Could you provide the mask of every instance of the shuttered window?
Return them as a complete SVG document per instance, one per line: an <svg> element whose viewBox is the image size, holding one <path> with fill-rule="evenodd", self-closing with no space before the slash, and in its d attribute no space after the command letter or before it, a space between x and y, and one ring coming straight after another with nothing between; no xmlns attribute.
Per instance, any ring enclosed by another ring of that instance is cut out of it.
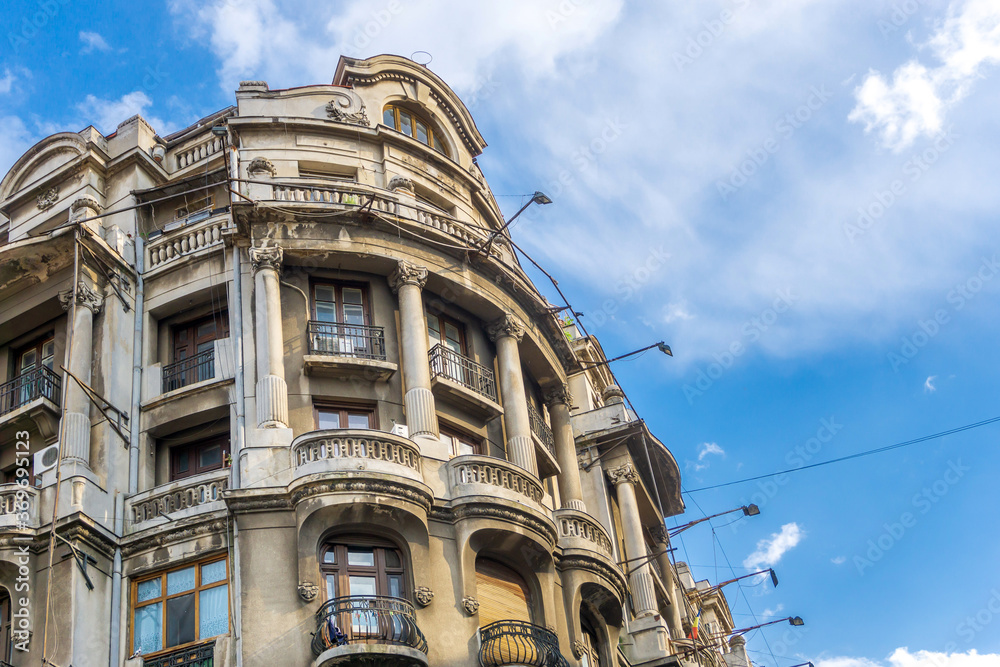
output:
<svg viewBox="0 0 1000 667"><path fill-rule="evenodd" d="M531 622L530 603L530 596L525 582L516 572L494 561L483 559L476 559L476 570L477 593L480 604L478 613L480 626L484 627L497 621L508 620Z"/></svg>

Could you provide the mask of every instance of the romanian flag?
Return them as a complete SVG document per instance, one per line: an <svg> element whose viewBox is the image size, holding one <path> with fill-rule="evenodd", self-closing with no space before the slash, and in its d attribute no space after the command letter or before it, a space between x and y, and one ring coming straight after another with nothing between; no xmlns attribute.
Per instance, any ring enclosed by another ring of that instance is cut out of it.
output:
<svg viewBox="0 0 1000 667"><path fill-rule="evenodd" d="M693 623L689 635L689 639L696 640L698 636L698 632L700 623L701 610L700 607L698 613L696 616Z"/></svg>

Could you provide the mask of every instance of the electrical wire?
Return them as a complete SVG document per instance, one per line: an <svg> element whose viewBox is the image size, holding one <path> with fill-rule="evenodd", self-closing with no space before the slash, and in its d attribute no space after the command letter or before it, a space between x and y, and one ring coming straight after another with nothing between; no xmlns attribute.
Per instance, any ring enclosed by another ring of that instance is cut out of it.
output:
<svg viewBox="0 0 1000 667"><path fill-rule="evenodd" d="M733 485L767 478L841 462L859 458L917 444L988 425L1000 421L1000 416L988 419L905 441L882 447L868 450L845 456L825 461L775 472L689 490L681 490L685 494L692 494L697 492L726 487Z"/></svg>

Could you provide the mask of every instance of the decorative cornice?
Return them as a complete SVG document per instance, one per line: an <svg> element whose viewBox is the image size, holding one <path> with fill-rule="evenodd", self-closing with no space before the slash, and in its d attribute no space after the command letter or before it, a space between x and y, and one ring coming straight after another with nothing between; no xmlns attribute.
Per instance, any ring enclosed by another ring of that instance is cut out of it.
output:
<svg viewBox="0 0 1000 667"><path fill-rule="evenodd" d="M631 463L625 463L618 467L608 470L609 477L613 484L618 485L623 483L636 484L640 482L640 477Z"/></svg>
<svg viewBox="0 0 1000 667"><path fill-rule="evenodd" d="M76 304L88 308L95 314L100 312L103 302L103 296L96 292L86 285L83 281L79 281L77 285L76 294ZM61 304L64 310L69 310L73 302L74 290L70 288L59 292L58 297Z"/></svg>
<svg viewBox="0 0 1000 667"><path fill-rule="evenodd" d="M290 496L290 501L293 506L305 499L320 495L335 493L366 493L382 496L388 496L420 506L425 512L430 510L433 502L433 495L427 491L393 481L373 478L367 479L352 477L351 478L327 479L309 483L295 490Z"/></svg>
<svg viewBox="0 0 1000 667"><path fill-rule="evenodd" d="M546 539L552 548L557 543L557 534L554 524L538 517L531 513L503 505L489 503L475 502L460 505L454 509L454 516L456 520L483 518L484 519L497 519L510 522L530 529Z"/></svg>
<svg viewBox="0 0 1000 667"><path fill-rule="evenodd" d="M560 383L546 389L543 394L544 403L549 406L557 404L564 404L568 407L572 405L573 398L567 383Z"/></svg>
<svg viewBox="0 0 1000 667"><path fill-rule="evenodd" d="M389 285L394 293L398 292L401 286L406 285L415 285L422 290L426 283L428 272L426 268L418 266L404 260L400 260L397 264L397 268L389 278Z"/></svg>
<svg viewBox="0 0 1000 667"><path fill-rule="evenodd" d="M494 343L499 338L506 336L512 337L519 343L525 332L524 324L509 312L492 323L486 328L490 338Z"/></svg>
<svg viewBox="0 0 1000 667"><path fill-rule="evenodd" d="M222 518L200 522L196 524L179 526L172 528L171 523L149 529L149 534L130 542L124 540L121 548L122 556L126 558L141 552L165 546L165 545L210 534L226 534L228 524Z"/></svg>
<svg viewBox="0 0 1000 667"><path fill-rule="evenodd" d="M266 269L270 269L280 273L283 256L283 251L281 247L275 246L270 247L252 247L247 250L251 261L253 274L255 275L260 271Z"/></svg>
<svg viewBox="0 0 1000 667"><path fill-rule="evenodd" d="M66 540L71 541L77 540L94 549L110 560L114 556L116 544L114 539L103 533L88 526L77 523L59 531L59 535Z"/></svg>
<svg viewBox="0 0 1000 667"><path fill-rule="evenodd" d="M627 590L625 577L622 573L612 566L605 562L596 558L576 554L568 556L557 554L555 559L557 569L561 571L576 569L590 572L602 578L611 585L621 600L625 599Z"/></svg>

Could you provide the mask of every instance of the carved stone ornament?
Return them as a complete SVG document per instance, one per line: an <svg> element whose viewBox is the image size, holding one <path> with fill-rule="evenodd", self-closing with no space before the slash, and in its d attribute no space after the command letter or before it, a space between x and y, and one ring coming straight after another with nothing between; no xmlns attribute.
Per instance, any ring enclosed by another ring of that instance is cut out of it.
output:
<svg viewBox="0 0 1000 667"><path fill-rule="evenodd" d="M268 269L280 271L283 255L282 248L276 246L274 247L251 247L248 252L252 266L252 270L254 274L263 269Z"/></svg>
<svg viewBox="0 0 1000 667"><path fill-rule="evenodd" d="M462 601L465 608L467 612L470 616L475 615L478 611L480 604L478 600L474 597L470 596L465 596Z"/></svg>
<svg viewBox="0 0 1000 667"><path fill-rule="evenodd" d="M352 105L350 98L338 97L329 102L326 108L327 116L334 121L359 125L367 127L371 125L366 113L366 107L362 102L359 110L355 112L348 112Z"/></svg>
<svg viewBox="0 0 1000 667"><path fill-rule="evenodd" d="M311 602L317 597L319 590L318 586L316 584L309 582L300 582L297 588L300 598L307 602Z"/></svg>
<svg viewBox="0 0 1000 667"><path fill-rule="evenodd" d="M574 655L579 661L583 656L585 651L585 647L583 643L578 640L574 640L572 646L572 650Z"/></svg>
<svg viewBox="0 0 1000 667"><path fill-rule="evenodd" d="M413 593L416 600L421 607L426 607L431 603L434 597L434 594L430 588L423 586L418 586Z"/></svg>
<svg viewBox="0 0 1000 667"><path fill-rule="evenodd" d="M488 326L487 331L492 341L496 342L498 338L506 336L513 337L516 341L520 342L525 332L525 327L517 318L510 314L506 314Z"/></svg>
<svg viewBox="0 0 1000 667"><path fill-rule="evenodd" d="M602 399L606 405L619 404L624 403L624 393L621 388L614 384L611 384L604 388L602 392Z"/></svg>
<svg viewBox="0 0 1000 667"><path fill-rule="evenodd" d="M52 207L59 200L59 193L57 188L53 187L39 194L36 199L36 205L39 210L46 210Z"/></svg>
<svg viewBox="0 0 1000 667"><path fill-rule="evenodd" d="M650 533L656 543L669 544L669 534L666 528L663 524L661 524L650 529Z"/></svg>
<svg viewBox="0 0 1000 667"><path fill-rule="evenodd" d="M640 480L638 474L631 463L626 463L618 467L609 470L608 474L612 482L616 485L624 483L638 484Z"/></svg>
<svg viewBox="0 0 1000 667"><path fill-rule="evenodd" d="M404 190L412 194L414 193L414 186L412 180L408 178L400 176L393 176L388 183L388 189L391 191Z"/></svg>
<svg viewBox="0 0 1000 667"><path fill-rule="evenodd" d="M90 197L82 197L73 201L70 206L70 212L75 213L80 210L87 209L92 211L96 214L101 212L102 208L101 205L94 199Z"/></svg>
<svg viewBox="0 0 1000 667"><path fill-rule="evenodd" d="M546 405L551 405L561 403L571 407L572 403L572 395L570 392L568 384L564 383L560 383L545 390L543 394L543 399Z"/></svg>
<svg viewBox="0 0 1000 667"><path fill-rule="evenodd" d="M250 176L266 174L272 177L276 176L276 169L274 165L269 159L262 157L256 157L252 159L247 168L247 172Z"/></svg>
<svg viewBox="0 0 1000 667"><path fill-rule="evenodd" d="M393 293L397 292L402 285L415 285L422 290L427 280L428 272L426 268L417 266L404 260L398 262L397 268L389 278L389 283Z"/></svg>
<svg viewBox="0 0 1000 667"><path fill-rule="evenodd" d="M90 288L82 281L77 283L76 301L77 305L85 307L89 309L95 314L99 312L103 303L103 296ZM73 301L73 289L71 288L59 292L58 296L64 310L69 310Z"/></svg>

